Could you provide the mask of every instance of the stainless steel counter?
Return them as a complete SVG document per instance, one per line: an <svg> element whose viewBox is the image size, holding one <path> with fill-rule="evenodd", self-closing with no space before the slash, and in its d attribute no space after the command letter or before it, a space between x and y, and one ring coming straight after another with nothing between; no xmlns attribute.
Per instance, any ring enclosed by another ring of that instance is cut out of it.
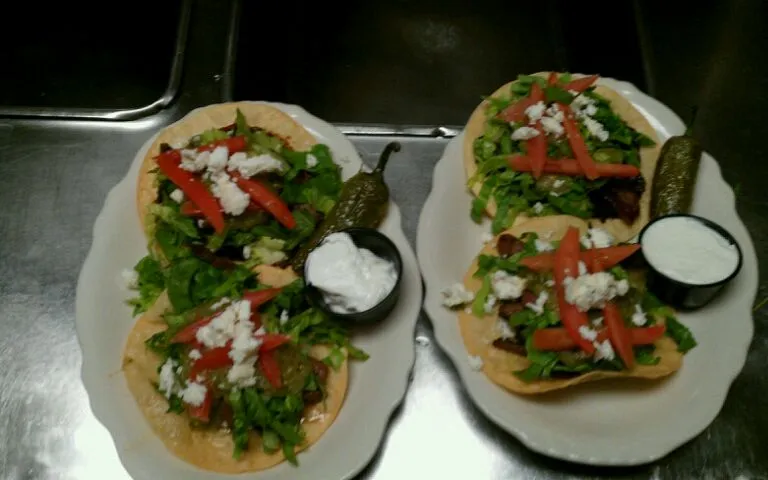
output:
<svg viewBox="0 0 768 480"><path fill-rule="evenodd" d="M124 175L136 151L151 134L196 106L228 99L228 68L223 60L232 43L228 41L229 9L203 0L195 3L189 35L188 52L180 93L171 107L141 120L113 123L0 119L0 366L0 479L126 479L107 431L94 420L79 378L80 356L74 328L75 287L79 270L90 245L92 225L110 188ZM701 435L657 463L637 468L594 468L557 461L533 453L485 418L470 401L450 363L434 342L429 320L422 315L416 333L417 357L410 388L401 408L396 412L381 449L360 478L524 479L619 478L644 479L768 479L768 410L764 392L768 391L767 310L757 311L755 337L745 368L734 384L721 414ZM738 205L764 265L768 226L764 219L766 169L759 154L768 154L757 131L765 133L764 124L753 123L734 128L722 117L734 104L716 101L726 95L722 77L701 92L715 99L702 113L706 144L725 168L727 180L740 187ZM403 137L404 150L389 167L386 178L402 211L405 232L413 243L420 211L430 187L432 169L447 141L442 138ZM389 138L364 134L352 138L367 163L371 164ZM768 106L765 90L753 95L746 118L757 119ZM742 72L756 82L764 82L764 67ZM726 148L727 139L715 139L715 131L739 141ZM736 91L736 101L746 98Z"/></svg>

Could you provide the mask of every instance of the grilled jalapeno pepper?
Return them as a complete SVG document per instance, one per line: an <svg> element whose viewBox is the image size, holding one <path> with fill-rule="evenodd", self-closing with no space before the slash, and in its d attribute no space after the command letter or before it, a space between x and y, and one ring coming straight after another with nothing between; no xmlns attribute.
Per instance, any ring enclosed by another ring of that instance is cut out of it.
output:
<svg viewBox="0 0 768 480"><path fill-rule="evenodd" d="M324 237L331 233L353 227L377 228L387 214L389 191L383 177L384 170L391 154L400 150L400 143L392 142L385 147L374 170L370 173L361 171L349 179L343 186L338 200L313 235L296 254L292 261L292 266L297 273L302 271L306 258L311 250L317 246Z"/></svg>
<svg viewBox="0 0 768 480"><path fill-rule="evenodd" d="M673 136L664 144L660 153L652 185L651 208L651 214L652 218L675 213L688 213L692 202L696 178L702 154L702 148L698 140L691 135L692 131L690 125L683 135Z"/></svg>

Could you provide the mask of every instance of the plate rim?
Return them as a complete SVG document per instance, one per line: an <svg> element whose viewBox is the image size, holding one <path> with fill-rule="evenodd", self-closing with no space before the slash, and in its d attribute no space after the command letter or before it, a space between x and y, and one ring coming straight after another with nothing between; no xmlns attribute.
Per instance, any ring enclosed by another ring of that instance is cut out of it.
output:
<svg viewBox="0 0 768 480"><path fill-rule="evenodd" d="M107 401L93 394L101 388L98 384L107 381L95 366L99 359L93 350L94 342L98 341L91 329L88 317L93 315L94 306L88 302L86 292L97 278L98 261L111 250L104 234L105 225L111 213L126 206L116 204L122 192L135 190L136 178L144 157L155 140L164 130L209 107L229 103L270 105L288 114L319 140L325 139L330 146L353 154L351 158L334 158L337 165L344 166L350 163L361 168L365 165L352 141L334 126L297 105L278 102L258 101L237 101L201 106L190 111L176 121L164 126L149 137L137 151L124 176L110 189L94 222L91 232L91 244L79 273L76 288L75 311L75 324L78 343L81 353L80 379L86 391L89 407L95 418L108 431L122 465L128 474L137 479L154 478L154 474L138 464L135 456L125 454L126 444L116 439L119 429ZM413 298L407 306L406 318L397 322L397 326L391 328L389 343L399 347L398 353L388 364L392 379L383 390L377 416L366 415L366 432L355 439L356 443L364 443L360 454L348 461L333 461L342 466L334 477L344 480L352 477L366 467L380 450L395 412L403 402L409 387L415 362L415 345L413 341L423 301L423 290L419 266L414 250L403 231L401 211L390 197L386 234L397 245L403 260L403 278L409 277ZM181 462L206 477L216 478L233 475L203 470L183 462L166 450L170 462ZM255 472L246 472L240 476L267 475L285 463L272 468ZM138 218L133 202L131 205L139 227ZM308 465L298 470L306 472L313 466ZM291 471L288 475L293 479L297 472ZM124 386L125 376L118 372ZM344 403L349 402L349 388ZM134 323L138 317L130 317Z"/></svg>
<svg viewBox="0 0 768 480"><path fill-rule="evenodd" d="M721 167L707 151L703 155L712 159L714 180L723 186L727 194L727 209L734 212L736 223L744 230L746 242L739 241L746 259L755 260L755 283L747 286L752 290L749 296L753 301L745 307L748 320L743 323L739 345L739 354L732 356L728 375L721 381L722 385L715 401L710 401L710 407L698 422L693 422L689 430L672 441L652 443L659 446L646 455L633 458L619 458L609 455L599 457L554 449L534 438L518 426L511 423L499 412L494 409L472 385L478 381L492 383L484 374L473 371L466 360L467 352L463 342L456 346L448 334L459 329L455 314L449 326L439 317L445 313L439 300L440 290L446 285L438 283L438 278L432 278L432 268L425 254L431 246L428 242L428 221L440 211L439 204L441 176L446 175L449 162L462 159L463 152L464 128L460 133L447 144L433 171L431 188L421 213L417 230L416 250L425 286L424 309L433 327L436 341L456 369L462 385L476 407L488 418L533 451L551 457L576 463L599 466L629 466L646 464L662 458L697 436L714 421L722 408L732 385L744 367L754 332L754 318L751 306L757 294L759 273L753 241L737 210L733 188L723 179ZM632 103L651 123L656 130L660 126L671 132L684 132L684 123L669 107L641 91L632 83L608 77L601 77L599 83L611 87ZM469 191L463 188L464 195L471 195Z"/></svg>

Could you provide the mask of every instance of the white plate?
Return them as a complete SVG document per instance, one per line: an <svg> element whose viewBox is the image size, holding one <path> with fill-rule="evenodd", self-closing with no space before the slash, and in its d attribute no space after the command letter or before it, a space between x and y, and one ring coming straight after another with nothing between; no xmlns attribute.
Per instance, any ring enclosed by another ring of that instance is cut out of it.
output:
<svg viewBox="0 0 768 480"><path fill-rule="evenodd" d="M602 465L632 465L650 462L663 456L700 433L715 418L722 406L730 385L743 366L753 331L751 307L757 290L757 260L752 242L736 211L733 191L723 180L717 162L705 152L700 168L692 212L719 223L736 237L744 253L743 269L724 295L704 309L678 317L694 333L699 345L685 356L683 368L670 378L659 382L647 383L632 381L588 384L543 397L528 397L512 394L495 385L483 373L471 370L455 314L441 306L441 289L462 279L473 258L481 249L481 234L490 230L488 220L481 226L472 222L469 215L472 196L465 187L466 179L462 162L463 133L450 142L435 169L432 189L421 215L418 231L417 251L426 286L425 309L432 320L437 340L453 361L473 401L492 420L536 452L575 462ZM630 83L601 78L602 83L620 92L649 119L662 141L685 130L682 121L665 106L642 93Z"/></svg>
<svg viewBox="0 0 768 480"><path fill-rule="evenodd" d="M83 354L82 377L94 414L110 431L124 466L135 479L195 480L216 478L220 475L198 469L172 456L151 430L129 392L121 370L122 353L125 341L134 321L124 301L129 293L121 285L120 274L123 269L132 267L146 252L146 241L140 227L135 205L137 171L154 137L139 152L125 178L110 192L94 226L92 246L81 272L77 289L76 312L77 331ZM399 303L386 321L378 326L356 334L353 342L371 355L367 362L352 362L347 396L338 418L318 442L305 452L299 454L300 467L296 468L285 463L265 471L240 476L265 480L286 479L345 479L351 477L368 463L378 448L391 414L403 398L414 361L413 335L422 300L422 285L415 256L402 231L399 209L390 201L389 215L380 228L398 247L403 259L403 276ZM342 166L345 179L357 172L362 164L352 144L335 128L293 105L272 104L290 115L309 130L318 140L331 148L337 162Z"/></svg>

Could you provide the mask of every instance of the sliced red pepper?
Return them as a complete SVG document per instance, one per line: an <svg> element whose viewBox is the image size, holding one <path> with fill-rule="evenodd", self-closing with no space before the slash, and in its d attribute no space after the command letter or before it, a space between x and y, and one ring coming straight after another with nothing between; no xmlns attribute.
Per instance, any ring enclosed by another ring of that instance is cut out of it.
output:
<svg viewBox="0 0 768 480"><path fill-rule="evenodd" d="M243 300L248 300L251 304L251 309L254 310L260 306L273 299L283 290L280 288L269 288L267 289L257 290L244 292L243 296Z"/></svg>
<svg viewBox="0 0 768 480"><path fill-rule="evenodd" d="M563 125L565 132L574 155L586 177L590 180L594 180L598 178L599 174L594 161L589 154L586 144L580 132L577 124L574 118L572 110L566 105L558 103L559 108L564 112Z"/></svg>
<svg viewBox="0 0 768 480"><path fill-rule="evenodd" d="M565 288L564 281L566 277L578 277L578 266L580 249L579 238L579 230L574 227L569 227L555 254L554 274L556 291L561 319L562 323L572 338L580 348L588 354L592 354L595 350L594 345L579 334L580 327L589 325L587 313L578 310L576 306L569 303L565 300Z"/></svg>
<svg viewBox="0 0 768 480"><path fill-rule="evenodd" d="M566 329L562 328L545 328L534 331L532 340L535 348L539 350L548 351L564 351L576 349L577 346ZM627 329L632 345L650 345L663 336L665 329L665 325L655 325L650 327L630 328ZM606 329L600 329L596 340L601 342L608 339L608 334Z"/></svg>
<svg viewBox="0 0 768 480"><path fill-rule="evenodd" d="M209 387L206 391L205 397L201 405L197 406L187 405L187 412L190 418L200 421L204 423L208 423L210 419L210 414L212 406L213 396Z"/></svg>
<svg viewBox="0 0 768 480"><path fill-rule="evenodd" d="M603 309L604 321L611 342L627 369L631 369L634 365L634 353L632 347L632 340L619 310L617 306L611 302L607 302Z"/></svg>
<svg viewBox="0 0 768 480"><path fill-rule="evenodd" d="M233 363L232 359L228 355L231 349L231 342L227 342L229 343L223 347L219 347L204 351L201 357L192 363L190 370L190 378L195 378L201 373L205 371L218 369L231 366Z"/></svg>
<svg viewBox="0 0 768 480"><path fill-rule="evenodd" d="M254 291L244 293L243 299L250 302L252 311L251 320L254 324L254 329L258 329L261 325L260 314L255 310L268 301L276 297L280 292L281 288L271 288L267 289ZM220 312L213 314L213 315L202 317L188 325L174 335L170 343L190 343L196 341L196 335L198 330L212 321Z"/></svg>
<svg viewBox="0 0 768 480"><path fill-rule="evenodd" d="M640 249L640 244L630 244L626 245L620 245L602 248L598 248L581 251L579 256L581 261L588 265L594 265L595 259L599 260L603 269L611 268L630 256ZM551 253L541 253L537 255L523 258L518 263L532 270L539 272L549 271L553 269L555 255Z"/></svg>
<svg viewBox="0 0 768 480"><path fill-rule="evenodd" d="M223 232L225 227L224 218L219 204L216 198L211 194L203 183L193 174L180 168L181 156L178 150L171 150L161 154L156 159L159 168L194 204L198 206L203 213L205 217L218 233Z"/></svg>
<svg viewBox="0 0 768 480"><path fill-rule="evenodd" d="M591 75L581 78L575 79L565 84L563 87L566 90L574 90L572 91L582 92L591 86L599 79L599 75Z"/></svg>
<svg viewBox="0 0 768 480"><path fill-rule="evenodd" d="M171 339L171 343L190 343L196 341L196 335L198 330L211 322L215 315L202 317L186 326L174 335Z"/></svg>
<svg viewBox="0 0 768 480"><path fill-rule="evenodd" d="M535 178L539 178L541 175L547 159L547 139L545 133L542 128L540 122L537 122L534 128L540 133L536 136L527 140L526 144L527 152L532 168L532 173Z"/></svg>
<svg viewBox="0 0 768 480"><path fill-rule="evenodd" d="M547 80L547 84L551 86L552 86L557 84L558 76L556 72L550 72L550 73Z"/></svg>
<svg viewBox="0 0 768 480"><path fill-rule="evenodd" d="M180 209L180 213L185 216L198 217L204 216L202 210L198 207L191 201L186 201L181 204ZM250 202L245 211L252 212L256 212L261 211L264 209L254 202ZM220 207L221 212L223 213L223 209Z"/></svg>
<svg viewBox="0 0 768 480"><path fill-rule="evenodd" d="M536 82L534 82L528 95L499 113L498 117L503 120L509 122L517 122L526 123L526 117L525 112L527 108L539 102L544 100L544 92L540 85Z"/></svg>
<svg viewBox="0 0 768 480"><path fill-rule="evenodd" d="M218 140L206 145L201 146L197 148L197 152L211 151L220 146L226 146L230 154L232 153L244 151L247 149L247 139L243 136L234 136L226 139Z"/></svg>
<svg viewBox="0 0 768 480"><path fill-rule="evenodd" d="M290 335L274 334L257 335L256 338L263 340L259 349L260 354L263 352L273 350L284 344L288 343L291 339Z"/></svg>
<svg viewBox="0 0 768 480"><path fill-rule="evenodd" d="M265 377L274 388L282 388L282 381L280 368L274 355L274 350L268 350L259 353L258 362L261 370Z"/></svg>
<svg viewBox="0 0 768 480"><path fill-rule="evenodd" d="M545 161L542 171L544 173L574 176L584 176L584 171L578 161L574 159L559 159L557 160L549 159ZM596 170L599 177L629 178L638 177L641 173L639 169L633 165L604 163L594 163ZM516 155L510 157L508 161L511 168L516 171L527 172L533 172L533 161L527 156Z"/></svg>
<svg viewBox="0 0 768 480"><path fill-rule="evenodd" d="M236 173L232 173L232 178L242 190L246 192L255 202L261 206L276 218L278 222L290 230L296 226L296 221L291 212L288 206L279 196L260 181L253 179L247 179Z"/></svg>

